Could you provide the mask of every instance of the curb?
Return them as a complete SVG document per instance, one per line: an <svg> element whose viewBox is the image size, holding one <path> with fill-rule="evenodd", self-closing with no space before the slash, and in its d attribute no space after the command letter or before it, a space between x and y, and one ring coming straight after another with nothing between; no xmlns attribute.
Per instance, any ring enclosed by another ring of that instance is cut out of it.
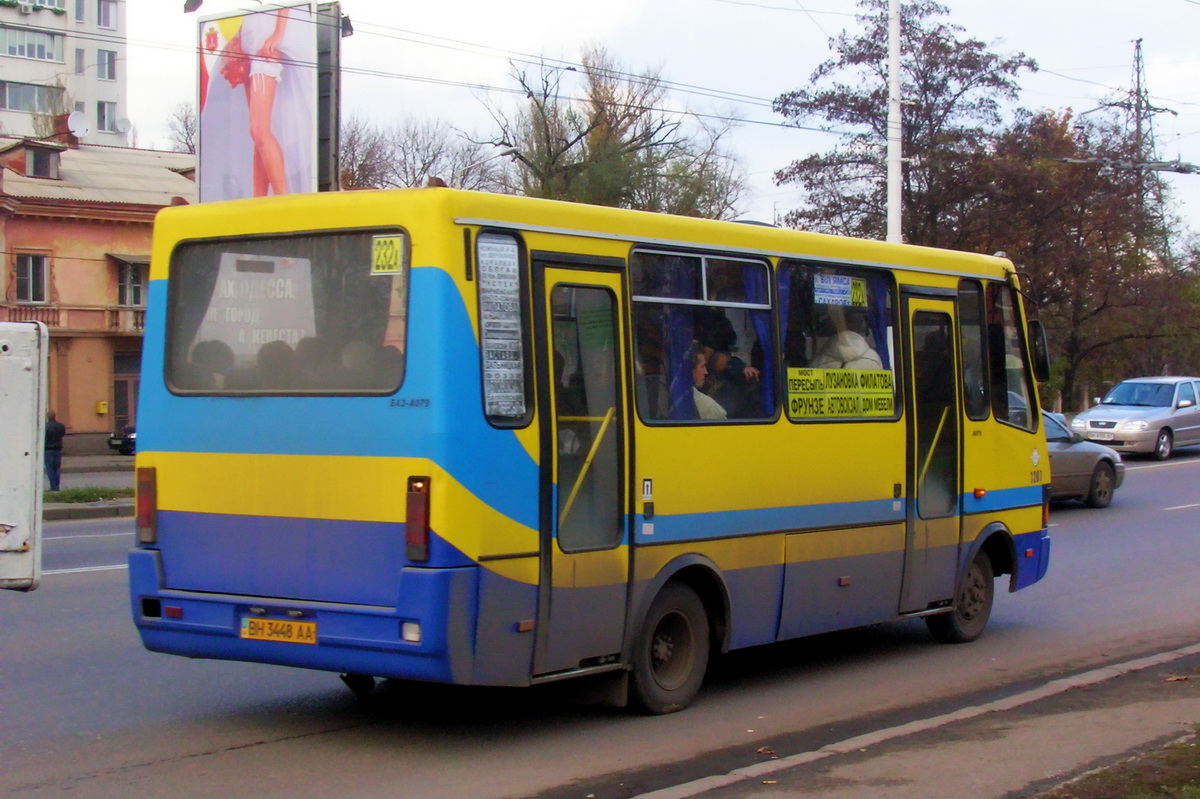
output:
<svg viewBox="0 0 1200 799"><path fill-rule="evenodd" d="M130 501L114 501L110 502L86 503L54 503L43 505L42 521L53 521L121 517L132 517L134 513L134 503Z"/></svg>

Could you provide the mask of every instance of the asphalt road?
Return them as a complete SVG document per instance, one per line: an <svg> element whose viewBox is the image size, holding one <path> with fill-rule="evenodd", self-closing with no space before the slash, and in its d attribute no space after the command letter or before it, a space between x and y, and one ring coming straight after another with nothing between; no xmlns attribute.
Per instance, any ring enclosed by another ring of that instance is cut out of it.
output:
<svg viewBox="0 0 1200 799"><path fill-rule="evenodd" d="M740 652L720 660L692 709L657 719L562 703L547 690L488 690L390 684L363 701L354 700L333 675L252 664L191 661L142 650L130 621L123 569L73 570L109 566L132 538L131 520L47 524L46 578L33 594L0 594L0 659L6 674L0 693L0 794L17 797L316 797L499 797L532 795L617 797L754 763L756 749L768 745L783 754L904 721L1125 658L1200 641L1199 605L1200 453L1188 452L1165 464L1132 461L1127 481L1108 510L1059 505L1052 515L1054 546L1050 576L1040 584L1014 595L1001 594L986 637L968 646L934 645L920 622L897 623Z"/></svg>

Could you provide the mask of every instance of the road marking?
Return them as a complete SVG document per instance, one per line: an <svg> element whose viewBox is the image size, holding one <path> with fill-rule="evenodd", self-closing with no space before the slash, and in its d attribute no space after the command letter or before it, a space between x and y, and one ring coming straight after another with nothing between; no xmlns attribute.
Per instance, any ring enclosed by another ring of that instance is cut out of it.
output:
<svg viewBox="0 0 1200 799"><path fill-rule="evenodd" d="M1200 503L1195 503L1191 504L1168 507L1164 508L1164 510L1173 510L1188 509L1200 507Z"/></svg>
<svg viewBox="0 0 1200 799"><path fill-rule="evenodd" d="M59 540L104 537L134 537L134 531L105 534L65 535L61 536L47 535L43 536L43 540Z"/></svg>
<svg viewBox="0 0 1200 799"><path fill-rule="evenodd" d="M982 716L988 713L1010 710L1077 688L1094 685L1130 673L1175 661L1184 657L1200 654L1200 644L1194 644L1187 647L1103 667L1069 677L1053 680L1039 687L1008 697L929 718L916 720L887 729L879 730L826 745L819 749L754 764L719 775L715 775L639 795L633 799L688 799L718 788L765 776L832 756L850 753L900 737L941 727L951 723Z"/></svg>
<svg viewBox="0 0 1200 799"><path fill-rule="evenodd" d="M53 575L79 573L90 572L116 570L124 570L128 568L127 564L119 564L115 565L63 569L47 570L43 571L41 575Z"/></svg>
<svg viewBox="0 0 1200 799"><path fill-rule="evenodd" d="M1200 461L1192 460L1178 460L1170 462L1143 464L1132 464L1128 461L1125 461L1127 471L1138 471L1150 469L1184 466L1200 464Z"/></svg>

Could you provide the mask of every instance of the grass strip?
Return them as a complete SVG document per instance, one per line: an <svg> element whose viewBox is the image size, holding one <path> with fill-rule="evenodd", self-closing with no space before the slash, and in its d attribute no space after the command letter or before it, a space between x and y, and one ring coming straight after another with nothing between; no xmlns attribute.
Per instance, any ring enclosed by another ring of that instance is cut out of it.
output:
<svg viewBox="0 0 1200 799"><path fill-rule="evenodd" d="M47 491L43 493L43 503L85 503L105 501L134 497L136 491L132 488L79 487L81 488L69 488L57 492Z"/></svg>

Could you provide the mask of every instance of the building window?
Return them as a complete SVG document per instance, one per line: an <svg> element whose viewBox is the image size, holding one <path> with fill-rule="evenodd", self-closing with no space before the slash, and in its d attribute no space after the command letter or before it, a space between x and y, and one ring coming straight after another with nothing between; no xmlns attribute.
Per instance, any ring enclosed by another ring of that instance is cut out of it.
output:
<svg viewBox="0 0 1200 799"><path fill-rule="evenodd" d="M143 306L145 302L144 288L145 284L145 265L119 261L118 304L124 306Z"/></svg>
<svg viewBox="0 0 1200 799"><path fill-rule="evenodd" d="M86 66L85 59L85 51L81 48L75 48L75 74L83 74Z"/></svg>
<svg viewBox="0 0 1200 799"><path fill-rule="evenodd" d="M75 21L79 23L86 23L86 0L75 0Z"/></svg>
<svg viewBox="0 0 1200 799"><path fill-rule="evenodd" d="M57 151L32 148L27 149L26 160L26 175L32 177L59 179L59 155Z"/></svg>
<svg viewBox="0 0 1200 799"><path fill-rule="evenodd" d="M32 0L32 4L36 6L53 9L65 10L65 6L66 0Z"/></svg>
<svg viewBox="0 0 1200 799"><path fill-rule="evenodd" d="M47 299L47 277L49 257L44 255L18 254L16 261L16 298L18 302L29 303L45 303Z"/></svg>
<svg viewBox="0 0 1200 799"><path fill-rule="evenodd" d="M117 132L116 121L116 102L100 101L97 104L97 129L104 132Z"/></svg>
<svg viewBox="0 0 1200 799"><path fill-rule="evenodd" d="M117 80L117 55L116 51L101 50L97 50L97 77L101 80L113 81Z"/></svg>
<svg viewBox="0 0 1200 799"><path fill-rule="evenodd" d="M64 52L62 35L48 33L4 26L0 28L0 54L10 56L37 60L62 62Z"/></svg>
<svg viewBox="0 0 1200 799"><path fill-rule="evenodd" d="M97 24L100 28L116 30L117 26L117 4L116 0L97 0Z"/></svg>
<svg viewBox="0 0 1200 799"><path fill-rule="evenodd" d="M62 106L64 91L62 87L0 81L0 110L20 111L32 113L53 113Z"/></svg>

